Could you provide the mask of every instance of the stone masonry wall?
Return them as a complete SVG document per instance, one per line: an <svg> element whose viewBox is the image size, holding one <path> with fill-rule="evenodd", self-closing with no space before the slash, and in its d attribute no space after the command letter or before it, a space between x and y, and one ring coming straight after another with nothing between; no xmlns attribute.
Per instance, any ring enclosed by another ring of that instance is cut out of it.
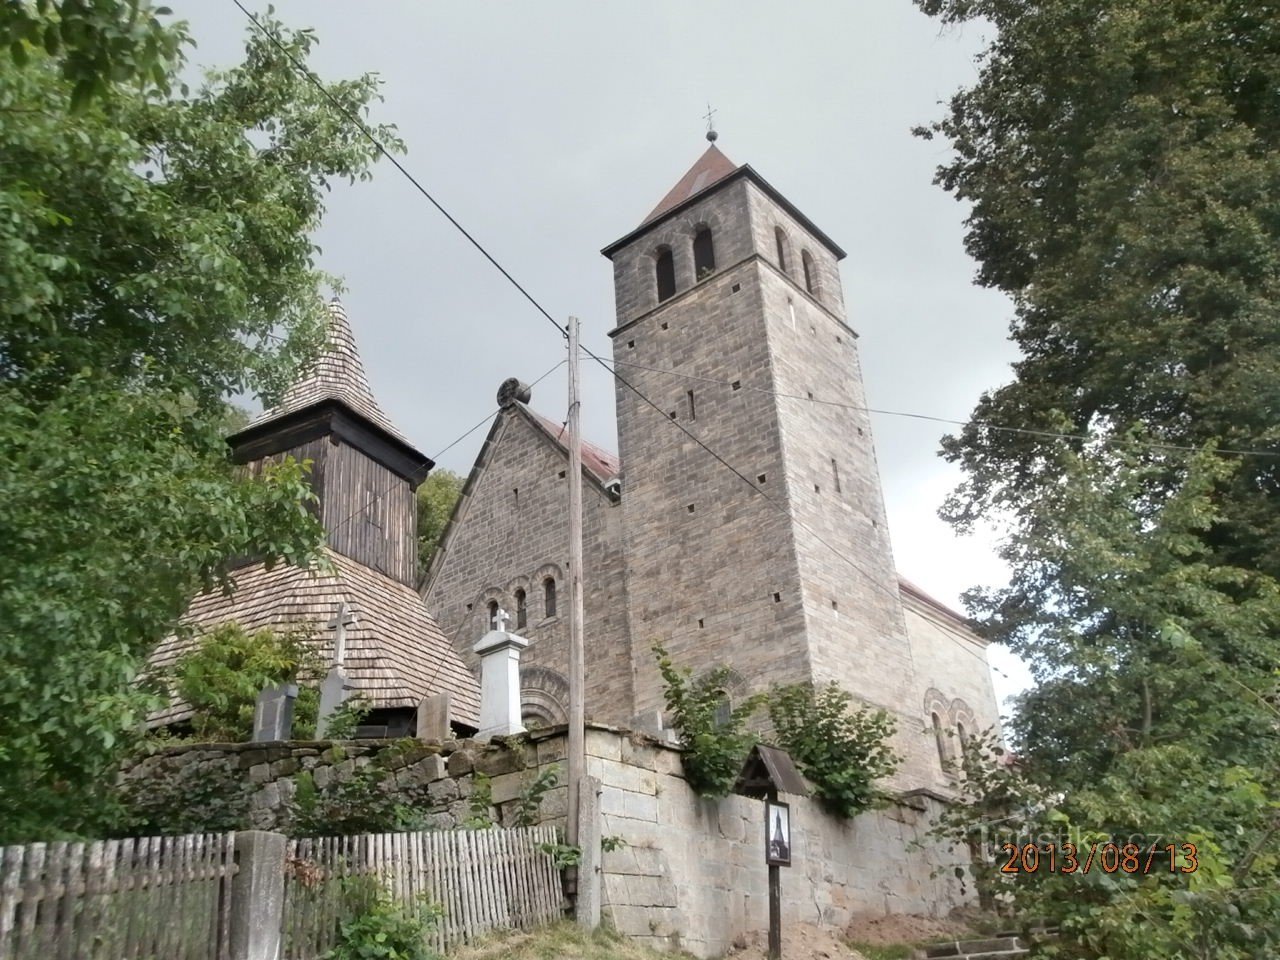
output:
<svg viewBox="0 0 1280 960"><path fill-rule="evenodd" d="M126 785L182 798L185 786L201 783L248 784L249 829L287 829L290 805L297 791L297 775L306 770L320 790L335 782L348 781L376 760L389 772L385 782L388 792L413 798L431 828L450 829L460 826L469 818L476 773L490 777L492 805L487 813L496 824L510 825L520 793L541 768L563 760L565 739L562 729L484 743L468 739L439 741L377 740L177 745L165 748L133 764L123 773ZM561 773L560 784L542 797L541 822L563 822L566 812L566 790Z"/></svg>
<svg viewBox="0 0 1280 960"><path fill-rule="evenodd" d="M602 835L622 838L626 844L603 854L603 911L606 918L620 933L663 949L682 948L701 957L721 956L743 933L768 930L767 868L765 863L763 801L734 795L717 801L700 799L682 778L679 751L646 738L592 728L587 735L587 774L601 780ZM942 917L967 900L954 871L960 859L949 849L925 838L929 825L942 807L940 798L920 792L889 807L846 820L829 815L812 799L781 795L791 806L792 865L782 872L783 924L805 922L843 931L854 915L904 913Z"/></svg>
<svg viewBox="0 0 1280 960"><path fill-rule="evenodd" d="M702 957L721 955L741 934L768 929L763 801L733 795L717 801L699 799L683 779L680 750L644 735L592 725L587 731L587 773L600 781L601 834L624 842L603 855L602 900L605 920L624 935L667 949L680 947ZM203 771L235 775L251 784L253 826L262 830L281 827L297 772L308 769L318 785L349 777L384 751L396 750L392 787L423 798L429 822L438 829L453 829L467 820L477 772L491 776L494 822L510 825L521 790L547 765L563 766L566 732L560 727L485 745L469 740L434 742L374 741L173 746L135 764L125 777L174 794ZM813 800L783 795L791 805L793 866L782 870L784 923L808 922L842 930L855 915L898 913L944 915L966 899L954 874L958 856L924 837L941 801L929 794L919 794L848 821L830 816ZM539 820L563 826L567 799L564 785L544 795Z"/></svg>

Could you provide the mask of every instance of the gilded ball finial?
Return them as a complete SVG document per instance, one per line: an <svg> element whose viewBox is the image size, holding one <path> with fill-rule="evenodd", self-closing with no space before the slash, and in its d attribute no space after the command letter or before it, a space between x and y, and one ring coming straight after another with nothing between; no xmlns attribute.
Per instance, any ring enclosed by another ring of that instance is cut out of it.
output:
<svg viewBox="0 0 1280 960"><path fill-rule="evenodd" d="M706 134L706 139L710 142L714 143L718 137L718 133L713 129L709 129Z"/></svg>

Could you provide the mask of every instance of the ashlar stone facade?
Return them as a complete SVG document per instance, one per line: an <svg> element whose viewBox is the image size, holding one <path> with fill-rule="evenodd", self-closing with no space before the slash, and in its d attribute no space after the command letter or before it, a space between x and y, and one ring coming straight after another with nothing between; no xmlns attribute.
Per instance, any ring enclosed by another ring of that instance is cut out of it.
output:
<svg viewBox="0 0 1280 960"><path fill-rule="evenodd" d="M727 664L744 692L774 683L835 681L865 702L898 717L897 749L906 758L893 787L948 790L943 765L960 725L968 735L999 722L985 648L958 616L899 579L893 560L854 331L847 318L839 274L840 248L749 166L736 167L713 145L639 228L603 250L613 267L618 325L610 332L617 369L643 397L619 382L615 393L620 463L593 447L587 461L584 569L587 655L587 714L599 721L653 727L659 723L664 695L651 646L661 641L677 663L701 671ZM518 588L538 602L541 571L567 568L567 454L555 427L514 401L495 424L424 584L426 601L462 655L484 630L491 600L513 610ZM543 702L567 665L567 628L533 609L528 613L527 704L531 716L559 719Z"/></svg>

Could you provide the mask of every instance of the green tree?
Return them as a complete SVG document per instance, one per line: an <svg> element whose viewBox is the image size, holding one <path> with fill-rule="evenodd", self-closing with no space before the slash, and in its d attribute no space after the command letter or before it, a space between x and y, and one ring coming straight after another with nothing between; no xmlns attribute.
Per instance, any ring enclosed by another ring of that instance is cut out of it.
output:
<svg viewBox="0 0 1280 960"><path fill-rule="evenodd" d="M976 83L953 98L946 118L921 133L946 136L956 152L937 180L971 207L965 245L979 263L979 282L1007 293L1014 303L1013 339L1023 351L1012 382L983 396L968 426L944 442L944 452L966 476L942 512L962 530L981 519L1002 522L1011 584L968 597L987 631L1029 660L1039 684L1020 699L1013 727L1024 791L1044 801L1016 812L1028 833L1080 839L1162 838L1199 844L1197 872L1130 875L1023 876L1009 888L1024 909L1059 921L1074 957L1275 957L1280 919L1277 714L1267 701L1280 667L1280 512L1276 495L1280 446L1280 101L1280 7L1272 0L1247 4L1222 0L917 0L918 6L952 24L984 18L997 28ZM971 770L967 785L1012 793L1007 776ZM971 820L991 814L989 798L966 805Z"/></svg>
<svg viewBox="0 0 1280 960"><path fill-rule="evenodd" d="M98 830L102 812L94 797L151 701L130 683L155 643L173 629L192 594L225 580L225 557L246 554L307 563L321 539L302 465L285 462L252 479L238 475L227 459L222 433L227 395L246 391L270 401L298 364L316 348L324 315L319 291L330 280L315 268L309 232L320 222L323 192L334 178L363 178L375 154L370 144L266 39L251 33L243 65L210 75L197 92L176 82L183 29L172 26L158 42L164 71L103 71L104 91L84 101L66 47L20 39L21 55L0 58L0 450L0 661L0 843ZM376 95L376 81L369 77L326 85L331 96L361 114ZM92 13L126 32L131 4L94 3ZM271 23L292 55L303 60L314 40L309 32L285 33ZM51 6L10 4L3 9L6 29L24 12L53 17Z"/></svg>
<svg viewBox="0 0 1280 960"><path fill-rule="evenodd" d="M418 539L419 570L423 573L427 570L444 529L461 494L466 479L447 469L435 469L417 489Z"/></svg>

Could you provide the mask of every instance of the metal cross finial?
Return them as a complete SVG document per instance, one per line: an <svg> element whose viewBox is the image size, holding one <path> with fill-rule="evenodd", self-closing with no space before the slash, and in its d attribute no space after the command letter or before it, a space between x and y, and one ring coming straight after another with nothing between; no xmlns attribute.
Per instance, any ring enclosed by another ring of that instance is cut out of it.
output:
<svg viewBox="0 0 1280 960"><path fill-rule="evenodd" d="M494 616L494 629L500 632L506 632L506 624L511 619L508 613L503 609L500 606Z"/></svg>
<svg viewBox="0 0 1280 960"><path fill-rule="evenodd" d="M719 137L713 126L713 116L717 111L712 108L708 101L708 113L703 117L707 120L708 130L707 128L706 139L713 143Z"/></svg>
<svg viewBox="0 0 1280 960"><path fill-rule="evenodd" d="M345 657L346 633L346 627L357 623L357 618L350 611L345 601L341 601L337 610L327 625L331 629L335 630L334 661L335 665L342 665Z"/></svg>

